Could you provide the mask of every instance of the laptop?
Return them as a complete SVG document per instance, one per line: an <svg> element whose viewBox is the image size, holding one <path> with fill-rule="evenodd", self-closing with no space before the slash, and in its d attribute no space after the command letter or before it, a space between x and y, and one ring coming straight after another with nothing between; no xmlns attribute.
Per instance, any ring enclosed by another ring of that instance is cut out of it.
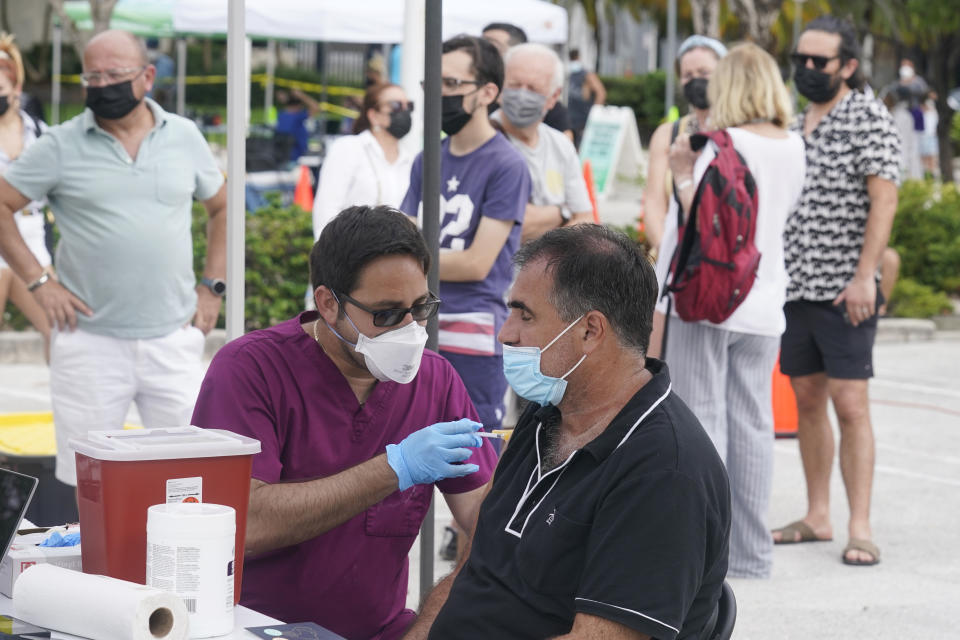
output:
<svg viewBox="0 0 960 640"><path fill-rule="evenodd" d="M5 469L0 468L0 545L2 545L2 553L0 559L5 557L16 535L22 519L28 508L38 484L37 478Z"/></svg>

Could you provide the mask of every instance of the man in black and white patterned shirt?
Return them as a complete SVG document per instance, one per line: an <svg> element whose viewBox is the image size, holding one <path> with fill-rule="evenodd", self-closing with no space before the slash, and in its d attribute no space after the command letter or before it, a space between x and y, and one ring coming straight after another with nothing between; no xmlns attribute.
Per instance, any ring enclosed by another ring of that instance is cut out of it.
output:
<svg viewBox="0 0 960 640"><path fill-rule="evenodd" d="M878 563L881 554L872 539L869 517L874 460L874 440L868 405L868 379L873 376L872 353L879 304L876 273L888 239L896 209L899 174L900 142L893 120L882 104L860 92L863 82L859 67L860 48L851 24L828 15L810 22L800 37L793 57L797 90L811 102L795 125L806 141L806 181L796 210L788 222L784 236L786 265L790 276L785 314L788 323L781 344L781 370L791 378L799 413L798 437L807 481L808 511L804 518L772 533L779 544L833 539L829 514L829 489L835 442L827 413L827 401L832 400L840 427L840 463L850 505L849 542L842 555L845 564L870 565Z"/></svg>

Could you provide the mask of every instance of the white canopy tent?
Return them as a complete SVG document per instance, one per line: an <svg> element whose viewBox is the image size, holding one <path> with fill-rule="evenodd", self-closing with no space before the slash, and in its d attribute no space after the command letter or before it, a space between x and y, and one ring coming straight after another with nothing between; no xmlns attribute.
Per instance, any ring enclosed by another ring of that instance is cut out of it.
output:
<svg viewBox="0 0 960 640"><path fill-rule="evenodd" d="M338 0L246 0L245 7L246 36L256 38L353 43L400 43L404 41L405 3L398 0L364 0L357 2ZM541 0L445 0L443 8L443 39L461 33L478 35L484 26L492 22L510 22L524 29L532 41L553 44L564 44L567 39L567 11L563 7ZM131 31L139 35L159 37L190 34L226 35L228 23L228 0L118 0L110 26ZM67 0L65 10L81 29L92 29L88 0Z"/></svg>
<svg viewBox="0 0 960 640"><path fill-rule="evenodd" d="M246 36L253 37L293 40L362 43L400 43L404 41L405 3L397 0L365 0L351 3L340 0L246 0ZM566 43L567 37L567 11L563 7L541 0L445 0L443 6L443 37L448 38L459 33L479 34L482 28L492 22L510 22L524 29L532 41L554 44ZM181 33L225 33L227 23L227 0L179 0L175 3L172 21L174 31Z"/></svg>

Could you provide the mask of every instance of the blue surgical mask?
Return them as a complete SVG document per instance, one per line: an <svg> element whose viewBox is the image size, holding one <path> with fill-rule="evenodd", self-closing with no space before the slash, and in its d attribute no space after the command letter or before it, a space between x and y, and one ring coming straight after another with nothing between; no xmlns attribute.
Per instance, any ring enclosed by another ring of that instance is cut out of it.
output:
<svg viewBox="0 0 960 640"><path fill-rule="evenodd" d="M559 378L544 375L540 369L541 355L572 327L583 318L582 314L542 349L538 347L516 347L508 345L503 345L503 364L505 376L510 386L520 397L543 406L550 404L557 406L562 399L567 385L566 378L587 358L586 354L565 374Z"/></svg>

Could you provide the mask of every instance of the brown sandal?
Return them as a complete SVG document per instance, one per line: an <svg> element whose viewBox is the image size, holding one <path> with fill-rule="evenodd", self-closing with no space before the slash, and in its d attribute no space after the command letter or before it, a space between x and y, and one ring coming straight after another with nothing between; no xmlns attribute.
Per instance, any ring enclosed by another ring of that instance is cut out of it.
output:
<svg viewBox="0 0 960 640"><path fill-rule="evenodd" d="M781 533L781 539L773 541L776 544L791 544L811 542L822 542L831 541L833 538L819 538L808 524L802 520L798 520L783 527L778 529L774 529L771 533ZM800 533L799 539L795 534Z"/></svg>
<svg viewBox="0 0 960 640"><path fill-rule="evenodd" d="M880 563L880 550L875 544L868 540L855 538L850 539L842 554L842 559L843 563L851 566L872 566ZM846 555L851 551L860 551L871 555L873 560L851 560Z"/></svg>

